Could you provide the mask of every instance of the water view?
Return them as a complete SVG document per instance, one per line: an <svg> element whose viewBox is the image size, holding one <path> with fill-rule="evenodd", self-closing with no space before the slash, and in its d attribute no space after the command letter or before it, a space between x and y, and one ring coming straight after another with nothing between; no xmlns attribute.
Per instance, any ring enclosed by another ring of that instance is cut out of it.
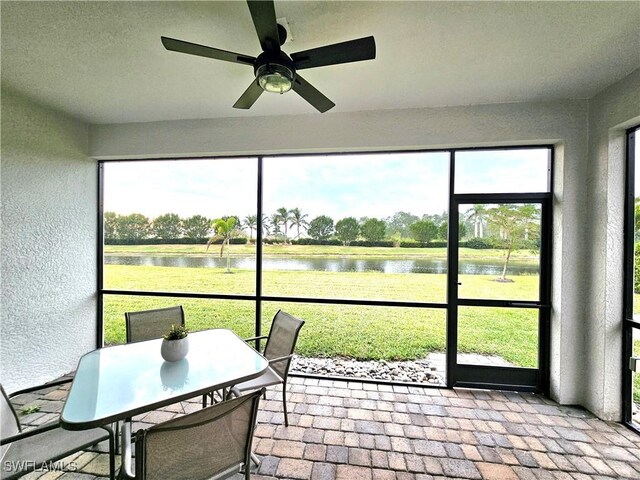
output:
<svg viewBox="0 0 640 480"><path fill-rule="evenodd" d="M364 272L368 271L384 273L416 273L443 274L447 273L447 259L419 258L382 258L307 256L281 257L264 257L262 261L263 270L274 271L311 271L342 272ZM147 266L200 268L226 268L226 259L218 256L170 256L148 255L105 255L105 264L112 265ZM459 260L459 273L474 275L498 275L502 273L503 263L502 258L488 259ZM511 260L509 264L510 275L534 275L539 273L538 263ZM235 256L230 259L231 268L246 270L256 270L256 256Z"/></svg>

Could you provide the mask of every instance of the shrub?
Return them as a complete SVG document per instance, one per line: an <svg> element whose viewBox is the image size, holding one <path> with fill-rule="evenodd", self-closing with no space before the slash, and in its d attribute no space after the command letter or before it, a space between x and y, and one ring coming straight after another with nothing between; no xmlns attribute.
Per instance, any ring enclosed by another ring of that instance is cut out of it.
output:
<svg viewBox="0 0 640 480"><path fill-rule="evenodd" d="M634 271L634 293L640 293L640 249L639 251L640 245L636 244L635 254Z"/></svg>
<svg viewBox="0 0 640 480"><path fill-rule="evenodd" d="M200 244L205 245L209 242L207 238L188 238L166 239L151 238L141 239L121 239L105 238L104 245L162 245L173 244L177 245L188 244ZM230 240L230 244L246 244L248 240L246 237L237 237ZM223 243L221 239L212 242L212 244L218 244Z"/></svg>
<svg viewBox="0 0 640 480"><path fill-rule="evenodd" d="M475 249L489 249L494 248L491 241L489 239L479 238L473 238L464 242L460 242L460 246Z"/></svg>
<svg viewBox="0 0 640 480"><path fill-rule="evenodd" d="M338 246L343 244L338 239L327 240L323 240L308 238L301 238L303 239L294 240L290 243L297 245L321 245Z"/></svg>
<svg viewBox="0 0 640 480"><path fill-rule="evenodd" d="M377 241L361 240L357 240L350 243L351 246L374 247L393 247L395 242L391 241Z"/></svg>
<svg viewBox="0 0 640 480"><path fill-rule="evenodd" d="M436 241L427 243L421 243L413 241L403 241L398 245L402 248L440 248L447 247L447 242L440 241Z"/></svg>

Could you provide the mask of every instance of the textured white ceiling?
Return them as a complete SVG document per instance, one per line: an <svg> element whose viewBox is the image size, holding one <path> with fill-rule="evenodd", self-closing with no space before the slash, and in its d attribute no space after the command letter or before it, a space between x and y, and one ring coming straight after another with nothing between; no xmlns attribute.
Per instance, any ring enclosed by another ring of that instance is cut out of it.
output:
<svg viewBox="0 0 640 480"><path fill-rule="evenodd" d="M376 36L377 59L370 61L304 70L301 75L337 104L324 116L336 112L562 99L587 98L640 67L640 2L411 2L275 1L277 17L286 17L295 40L283 48L289 53L370 35ZM115 2L111 1L35 2L1 1L0 6L1 24L2 86L91 123L116 123L164 120L318 113L294 92L283 95L263 94L249 112L231 108L254 77L251 67L166 51L159 40L162 35L255 56L261 52L246 2Z"/></svg>

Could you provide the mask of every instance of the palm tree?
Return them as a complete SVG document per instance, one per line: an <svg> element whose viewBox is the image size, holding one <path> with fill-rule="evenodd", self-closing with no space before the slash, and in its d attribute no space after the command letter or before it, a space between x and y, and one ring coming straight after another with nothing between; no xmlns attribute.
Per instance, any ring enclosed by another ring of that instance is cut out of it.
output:
<svg viewBox="0 0 640 480"><path fill-rule="evenodd" d="M251 243L253 239L252 240L252 236L253 230L255 230L257 226L257 215L250 215L246 216L243 223L246 228L249 228L250 232L250 237L249 242Z"/></svg>
<svg viewBox="0 0 640 480"><path fill-rule="evenodd" d="M262 230L263 238L269 236L269 235L271 231L271 226L269 217L265 214L262 214Z"/></svg>
<svg viewBox="0 0 640 480"><path fill-rule="evenodd" d="M284 244L286 245L288 241L288 229L289 223L293 218L290 211L284 207L280 207L282 208L277 209L277 214L284 228Z"/></svg>
<svg viewBox="0 0 640 480"><path fill-rule="evenodd" d="M290 227L296 227L297 231L296 239L300 238L300 229L301 227L305 228L309 225L306 219L309 216L306 214L302 214L299 208L295 207L289 212L291 216L291 222Z"/></svg>
<svg viewBox="0 0 640 480"><path fill-rule="evenodd" d="M474 238L479 238L477 237L483 238L484 233L483 230L483 225L486 224L487 218L487 210L485 206L481 204L476 204L466 212L466 219L474 222Z"/></svg>
<svg viewBox="0 0 640 480"><path fill-rule="evenodd" d="M231 238L237 236L236 223L236 217L220 218L212 221L212 228L214 231L214 236L210 238L207 244L207 251L211 244L219 240L222 240L220 252L220 258L223 254L225 245L229 246ZM230 253L228 247L226 256L227 262L226 273L231 273L230 266Z"/></svg>
<svg viewBox="0 0 640 480"><path fill-rule="evenodd" d="M270 232L273 236L277 238L277 237L281 232L280 226L282 221L281 216L277 213L273 213L269 218L270 226L271 230Z"/></svg>

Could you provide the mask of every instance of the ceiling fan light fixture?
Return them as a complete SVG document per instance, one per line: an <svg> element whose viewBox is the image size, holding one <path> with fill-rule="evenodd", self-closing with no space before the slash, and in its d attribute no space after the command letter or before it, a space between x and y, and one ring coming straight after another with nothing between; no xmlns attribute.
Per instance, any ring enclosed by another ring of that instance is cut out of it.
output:
<svg viewBox="0 0 640 480"><path fill-rule="evenodd" d="M282 94L292 89L294 75L294 71L281 64L271 63L266 63L257 67L256 74L260 86L264 91Z"/></svg>

